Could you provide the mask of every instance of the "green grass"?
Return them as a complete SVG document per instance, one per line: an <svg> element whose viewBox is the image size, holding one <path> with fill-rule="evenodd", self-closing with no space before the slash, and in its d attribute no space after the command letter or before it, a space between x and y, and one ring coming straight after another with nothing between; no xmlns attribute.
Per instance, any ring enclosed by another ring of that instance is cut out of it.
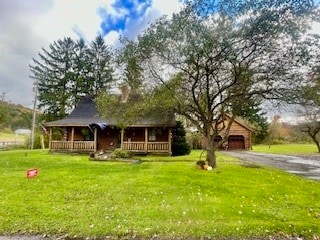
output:
<svg viewBox="0 0 320 240"><path fill-rule="evenodd" d="M199 170L194 166L199 157L200 151L192 152L192 156L176 157L171 164L168 158L161 162L154 161L163 157L144 157L147 161L140 164L113 162L98 162L88 161L88 156L56 154L49 154L45 151L16 151L0 152L0 235L35 234L63 235L89 237L118 236L136 236L149 238L154 235L168 237L229 237L236 236L240 237L257 236L282 235L286 234L310 238L320 235L320 183L268 168L254 168L242 165L241 161L218 154L218 168L212 171ZM26 178L26 169L39 168L39 176L31 179Z"/></svg>
<svg viewBox="0 0 320 240"><path fill-rule="evenodd" d="M258 152L270 153L281 154L316 154L317 152L317 148L315 144L280 144L278 145L259 145L253 146L253 151Z"/></svg>
<svg viewBox="0 0 320 240"><path fill-rule="evenodd" d="M26 139L26 136L24 135L17 135L14 133L12 133L0 132L0 141L13 141L17 140L18 141L22 141Z"/></svg>
<svg viewBox="0 0 320 240"><path fill-rule="evenodd" d="M177 162L181 161L188 162L193 162L193 163L201 159L201 160L205 160L206 154L207 153L203 150L192 150L189 155L177 156L171 156L153 155L149 155L141 157L138 158L142 160L142 161L153 162Z"/></svg>

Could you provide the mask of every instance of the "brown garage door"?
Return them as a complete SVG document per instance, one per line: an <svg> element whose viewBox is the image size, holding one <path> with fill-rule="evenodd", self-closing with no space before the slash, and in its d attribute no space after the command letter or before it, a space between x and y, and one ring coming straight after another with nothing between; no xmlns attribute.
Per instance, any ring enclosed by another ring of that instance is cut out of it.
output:
<svg viewBox="0 0 320 240"><path fill-rule="evenodd" d="M239 149L245 149L245 141L243 136L241 135L232 135L228 137L228 149L232 150Z"/></svg>

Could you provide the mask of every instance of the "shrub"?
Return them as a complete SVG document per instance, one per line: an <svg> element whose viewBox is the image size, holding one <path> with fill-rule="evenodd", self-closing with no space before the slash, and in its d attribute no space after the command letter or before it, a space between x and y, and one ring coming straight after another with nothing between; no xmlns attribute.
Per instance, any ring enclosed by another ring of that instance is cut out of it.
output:
<svg viewBox="0 0 320 240"><path fill-rule="evenodd" d="M174 142L172 145L172 154L173 156L177 156L188 155L190 152L190 146L186 143L188 142Z"/></svg>
<svg viewBox="0 0 320 240"><path fill-rule="evenodd" d="M37 132L36 132L34 136L34 141L33 148L36 149L40 149L42 148L42 144L44 144L44 147L47 148L49 144L49 141L48 136L44 136ZM26 144L29 148L31 143L31 136L28 136L26 139Z"/></svg>
<svg viewBox="0 0 320 240"><path fill-rule="evenodd" d="M134 155L133 154L132 152L119 149L116 149L114 150L112 155L116 158L130 158Z"/></svg>
<svg viewBox="0 0 320 240"><path fill-rule="evenodd" d="M172 144L172 155L175 156L188 155L190 152L190 148L186 140L186 136L185 138L186 133L184 127L180 121L177 121L176 123L176 127L173 129L172 134L173 141Z"/></svg>

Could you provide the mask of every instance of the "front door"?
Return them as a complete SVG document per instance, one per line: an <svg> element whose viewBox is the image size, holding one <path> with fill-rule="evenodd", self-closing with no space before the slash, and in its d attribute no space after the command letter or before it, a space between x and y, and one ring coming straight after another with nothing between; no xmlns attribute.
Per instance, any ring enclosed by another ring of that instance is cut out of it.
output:
<svg viewBox="0 0 320 240"><path fill-rule="evenodd" d="M98 138L97 142L98 144L97 149L100 150L112 151L116 148L119 148L120 146L120 131L118 128L114 127L107 127L103 130L98 129Z"/></svg>

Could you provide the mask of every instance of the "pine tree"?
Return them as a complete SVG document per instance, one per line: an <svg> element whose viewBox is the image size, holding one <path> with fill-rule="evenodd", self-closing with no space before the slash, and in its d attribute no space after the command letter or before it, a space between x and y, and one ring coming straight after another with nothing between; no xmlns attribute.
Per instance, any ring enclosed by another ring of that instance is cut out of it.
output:
<svg viewBox="0 0 320 240"><path fill-rule="evenodd" d="M75 41L70 38L66 38L56 41L50 45L48 50L43 48L39 55L39 59L33 59L33 63L30 67L31 72L31 76L35 81L39 93L38 98L40 103L39 105L46 114L46 120L51 120L60 119L64 117L74 108L77 103L83 96L88 94L92 95L96 95L99 90L104 91L110 88L113 78L113 69L111 66L111 61L112 55L110 50L103 40L102 36L99 35L88 47L82 39Z"/></svg>
<svg viewBox="0 0 320 240"><path fill-rule="evenodd" d="M88 87L89 87L89 92L96 95L98 91L104 91L110 88L113 81L114 80L113 75L114 70L111 65L111 52L107 45L106 45L102 36L98 35L95 39L90 45L88 52L89 62L90 60L89 71L89 78L87 79L90 83Z"/></svg>
<svg viewBox="0 0 320 240"><path fill-rule="evenodd" d="M176 122L176 126L172 131L172 155L175 156L188 155L190 152L190 148L186 140L186 133L183 124L179 121Z"/></svg>
<svg viewBox="0 0 320 240"><path fill-rule="evenodd" d="M39 53L40 60L33 59L33 64L30 68L33 75L32 77L37 81L39 95L38 97L40 102L39 107L43 107L46 114L47 114L49 119L61 118L65 116L70 108L72 108L72 103L69 96L73 94L70 90L74 84L76 78L74 61L76 57L75 55L76 43L70 38L64 38L63 40L59 40L50 45L48 50L42 48L42 53Z"/></svg>

